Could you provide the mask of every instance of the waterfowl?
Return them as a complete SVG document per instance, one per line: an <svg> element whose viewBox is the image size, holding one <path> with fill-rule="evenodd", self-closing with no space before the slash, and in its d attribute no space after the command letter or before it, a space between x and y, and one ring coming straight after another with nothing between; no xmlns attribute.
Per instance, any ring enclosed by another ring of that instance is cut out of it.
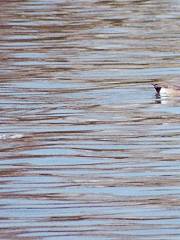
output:
<svg viewBox="0 0 180 240"><path fill-rule="evenodd" d="M156 91L156 94L160 96L180 96L180 86L171 86L165 85L153 84L154 87Z"/></svg>

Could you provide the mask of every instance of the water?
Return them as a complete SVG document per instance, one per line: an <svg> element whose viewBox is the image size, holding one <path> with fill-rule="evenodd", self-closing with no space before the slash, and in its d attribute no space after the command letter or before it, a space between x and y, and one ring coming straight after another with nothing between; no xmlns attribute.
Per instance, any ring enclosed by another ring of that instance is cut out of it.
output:
<svg viewBox="0 0 180 240"><path fill-rule="evenodd" d="M180 149L180 97L170 97L156 98L151 84L159 82L179 84L179 55L180 0L148 1L99 0L75 1L43 0L31 1L11 0L1 1L0 40L0 148L0 239L52 239L67 239L76 240L80 239L97 240L107 239L120 240L159 240L180 239Z"/></svg>

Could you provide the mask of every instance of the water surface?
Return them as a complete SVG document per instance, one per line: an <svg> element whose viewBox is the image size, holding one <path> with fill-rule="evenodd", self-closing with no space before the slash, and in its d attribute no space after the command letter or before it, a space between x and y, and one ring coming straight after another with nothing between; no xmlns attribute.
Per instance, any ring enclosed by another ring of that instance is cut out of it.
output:
<svg viewBox="0 0 180 240"><path fill-rule="evenodd" d="M179 16L180 4L178 0L149 1L99 0L76 1L42 0L32 1L10 0L1 2L0 37L0 159L0 239L7 239L67 239L76 240L80 239L97 240L103 239L124 240L175 240L180 238L180 161L180 98L176 97L156 98L151 83L179 84L180 67L179 38L180 21Z"/></svg>

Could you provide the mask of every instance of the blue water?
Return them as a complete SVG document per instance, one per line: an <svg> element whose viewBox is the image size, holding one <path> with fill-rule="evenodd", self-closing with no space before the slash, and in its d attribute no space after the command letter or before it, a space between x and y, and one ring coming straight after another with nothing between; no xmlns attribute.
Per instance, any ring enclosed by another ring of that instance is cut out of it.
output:
<svg viewBox="0 0 180 240"><path fill-rule="evenodd" d="M102 1L98 0L76 1L49 0L35 1L1 1L0 70L0 182L0 240L18 239L83 240L121 239L132 240L180 240L180 210L179 206L180 194L179 180L180 172L180 100L178 96L157 97L151 83L179 84L179 1L174 0L154 1Z"/></svg>

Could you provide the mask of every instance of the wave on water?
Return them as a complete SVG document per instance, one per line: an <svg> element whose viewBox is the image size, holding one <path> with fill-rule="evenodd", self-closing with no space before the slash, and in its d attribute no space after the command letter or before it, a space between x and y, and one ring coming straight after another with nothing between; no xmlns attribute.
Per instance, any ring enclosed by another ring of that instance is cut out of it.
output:
<svg viewBox="0 0 180 240"><path fill-rule="evenodd" d="M0 134L0 140L4 140L13 139L18 139L24 137L24 135L22 134Z"/></svg>

